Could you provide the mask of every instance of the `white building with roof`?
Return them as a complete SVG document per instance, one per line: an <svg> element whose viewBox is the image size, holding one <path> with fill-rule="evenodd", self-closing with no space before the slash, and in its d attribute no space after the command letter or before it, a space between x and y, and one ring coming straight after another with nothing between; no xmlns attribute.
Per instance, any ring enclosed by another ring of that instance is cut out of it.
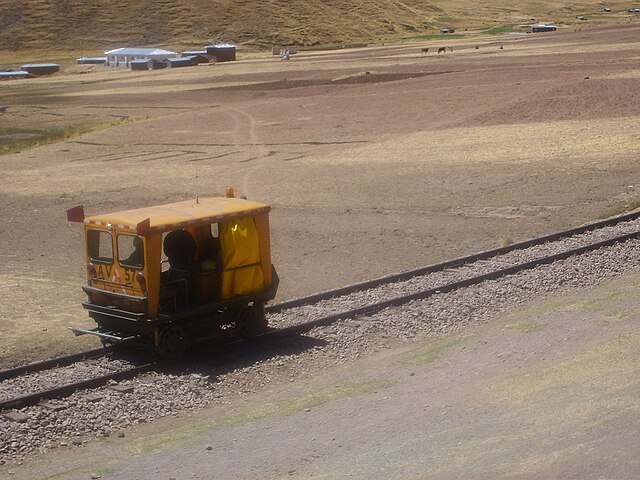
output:
<svg viewBox="0 0 640 480"><path fill-rule="evenodd" d="M129 68L131 60L150 60L163 61L169 58L174 58L178 56L176 52L155 48L129 48L125 47L112 50L105 52L106 58L106 65L112 67Z"/></svg>

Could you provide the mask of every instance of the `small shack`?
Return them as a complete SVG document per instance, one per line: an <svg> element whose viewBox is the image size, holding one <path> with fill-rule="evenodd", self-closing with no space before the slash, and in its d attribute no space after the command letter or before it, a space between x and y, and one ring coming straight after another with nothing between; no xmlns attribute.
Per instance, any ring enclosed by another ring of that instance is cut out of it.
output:
<svg viewBox="0 0 640 480"><path fill-rule="evenodd" d="M195 57L189 56L183 57L176 57L167 59L165 62L169 68L189 67L197 65L197 61Z"/></svg>
<svg viewBox="0 0 640 480"><path fill-rule="evenodd" d="M135 59L137 60L133 60L129 61L131 70L138 70L136 71L145 70L151 70L153 65L153 60L147 59Z"/></svg>
<svg viewBox="0 0 640 480"><path fill-rule="evenodd" d="M208 56L214 58L216 62L236 61L236 46L229 44L218 44L214 45L206 46L206 51Z"/></svg>
<svg viewBox="0 0 640 480"><path fill-rule="evenodd" d="M30 74L38 76L45 75L49 75L60 71L60 64L47 63L49 64L31 64L23 65L20 67L22 71L28 72Z"/></svg>
<svg viewBox="0 0 640 480"><path fill-rule="evenodd" d="M205 50L203 51L187 51L181 52L181 57L194 57L196 61L198 64L203 63L207 63L209 62L209 58L207 55L207 51Z"/></svg>
<svg viewBox="0 0 640 480"><path fill-rule="evenodd" d="M532 33L536 33L547 32L556 31L557 27L554 25L542 24L538 24L540 25L536 25L532 26Z"/></svg>
<svg viewBox="0 0 640 480"><path fill-rule="evenodd" d="M167 67L167 64L166 59L161 61L153 59L152 61L151 59L151 69L163 69Z"/></svg>
<svg viewBox="0 0 640 480"><path fill-rule="evenodd" d="M456 33L455 32L455 28L451 28L451 27L449 28L445 28L441 29L441 33L444 34Z"/></svg>
<svg viewBox="0 0 640 480"><path fill-rule="evenodd" d="M81 57L76 60L77 65L78 64L105 64L107 59L105 58L107 57Z"/></svg>
<svg viewBox="0 0 640 480"><path fill-rule="evenodd" d="M25 71L3 71L5 72L0 72L0 80L6 80L15 79L26 78L31 77L29 73Z"/></svg>

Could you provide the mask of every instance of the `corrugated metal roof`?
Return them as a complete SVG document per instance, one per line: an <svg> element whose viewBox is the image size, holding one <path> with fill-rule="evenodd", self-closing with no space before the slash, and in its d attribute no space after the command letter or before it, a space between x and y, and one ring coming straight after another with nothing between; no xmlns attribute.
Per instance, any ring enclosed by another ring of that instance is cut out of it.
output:
<svg viewBox="0 0 640 480"><path fill-rule="evenodd" d="M211 45L205 47L207 48L236 48L236 45L230 44L214 44L216 45Z"/></svg>
<svg viewBox="0 0 640 480"><path fill-rule="evenodd" d="M124 47L105 52L105 54L110 55L169 55L177 55L176 52L155 48L134 48Z"/></svg>
<svg viewBox="0 0 640 480"><path fill-rule="evenodd" d="M215 223L226 219L244 215L254 215L262 213L267 213L271 210L269 205L238 198L230 198L219 197L215 198L201 198L198 203L192 200L177 202L169 204L142 208L92 216L85 218L85 224L105 225L109 223L120 228L127 228L134 229L137 224L148 218L150 219L150 228L155 231L163 231L205 223Z"/></svg>
<svg viewBox="0 0 640 480"><path fill-rule="evenodd" d="M38 68L53 67L57 67L61 66L58 64L48 63L45 63L41 64L30 64L22 65L21 68Z"/></svg>
<svg viewBox="0 0 640 480"><path fill-rule="evenodd" d="M29 76L29 73L24 71L13 71L11 72L0 72L0 77L25 77Z"/></svg>
<svg viewBox="0 0 640 480"><path fill-rule="evenodd" d="M88 65L105 64L107 60L107 57L81 57L76 59L76 63L79 64L84 65Z"/></svg>

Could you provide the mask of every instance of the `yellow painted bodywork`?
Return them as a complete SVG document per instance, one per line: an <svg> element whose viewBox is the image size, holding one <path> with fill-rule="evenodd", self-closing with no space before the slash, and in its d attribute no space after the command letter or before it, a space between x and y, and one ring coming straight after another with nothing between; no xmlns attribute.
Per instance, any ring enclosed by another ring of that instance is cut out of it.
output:
<svg viewBox="0 0 640 480"><path fill-rule="evenodd" d="M259 238L256 226L252 217L243 217L222 223L220 238L223 268L222 281L222 298L226 299L237 295L245 295L263 290L263 278L262 267L260 263Z"/></svg>
<svg viewBox="0 0 640 480"><path fill-rule="evenodd" d="M130 267L119 263L117 259L117 234L135 235L135 233L127 230L117 229L107 226L93 226L85 225L85 235L90 230L100 230L107 232L111 235L111 243L114 256L113 263L94 261L93 263L97 273L95 277L90 275L88 279L89 286L103 289L110 292L132 295L144 295L142 289L136 277L136 273L140 271L145 271L149 263L145 260L143 269ZM87 248L87 262L91 262L90 256ZM142 238L144 245L146 239Z"/></svg>
<svg viewBox="0 0 640 480"><path fill-rule="evenodd" d="M206 256L204 240L212 224L218 224L222 266L210 259L207 265L218 271L222 286L210 282L211 275L203 272L201 278L203 296L221 299L263 291L272 285L272 276L268 214L271 209L268 205L243 199L223 198L205 198L198 201L186 201L85 217L85 233L91 229L106 230L112 232L113 240L114 260L110 270L109 284L88 274L88 285L112 292L138 296L147 296L146 312L151 319L158 314L160 300L161 268L163 233L183 229L190 233L198 246L196 261ZM118 261L117 243L115 239L118 233L141 236L144 244L144 265L142 269L134 269L121 266ZM143 291L136 277L136 272L142 272L146 281L146 291ZM123 279L131 280L128 287ZM91 261L87 249L87 262Z"/></svg>

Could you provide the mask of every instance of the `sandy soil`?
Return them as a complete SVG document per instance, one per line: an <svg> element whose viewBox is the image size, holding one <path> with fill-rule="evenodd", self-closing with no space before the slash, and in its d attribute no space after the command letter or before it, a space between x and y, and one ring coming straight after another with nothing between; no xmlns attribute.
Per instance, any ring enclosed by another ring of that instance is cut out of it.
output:
<svg viewBox="0 0 640 480"><path fill-rule="evenodd" d="M299 54L287 63L273 57L173 71L93 73L0 83L2 125L21 127L85 124L114 125L74 139L0 158L2 220L0 250L0 367L86 346L64 330L69 325L90 325L81 307L84 269L80 228L65 221L64 209L83 203L88 214L192 197L221 194L228 184L252 198L272 204L274 262L282 278L280 300L451 258L583 223L638 199L640 163L638 75L640 68L640 27L619 28L533 36L451 41L454 52L421 54L422 45L392 45L353 50ZM498 338L498 350L512 348ZM376 476L365 470L360 477Z"/></svg>

